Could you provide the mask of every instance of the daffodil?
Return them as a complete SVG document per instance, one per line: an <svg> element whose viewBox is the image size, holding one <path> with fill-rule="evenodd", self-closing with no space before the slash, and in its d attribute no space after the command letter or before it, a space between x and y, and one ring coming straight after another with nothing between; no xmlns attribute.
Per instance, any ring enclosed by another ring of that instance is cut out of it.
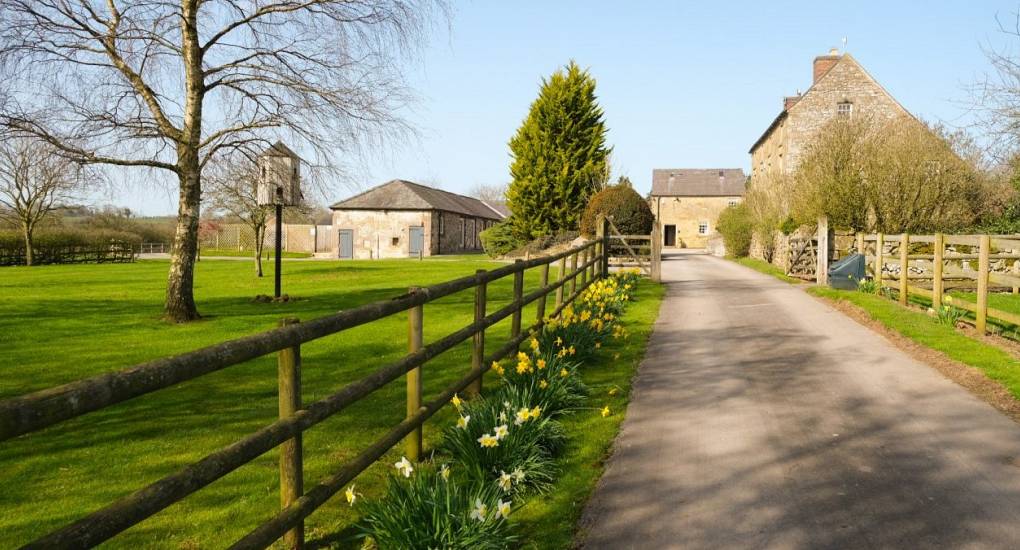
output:
<svg viewBox="0 0 1020 550"><path fill-rule="evenodd" d="M557 336L556 341L555 340L557 347L562 346L563 341L561 337Z"/></svg>
<svg viewBox="0 0 1020 550"><path fill-rule="evenodd" d="M395 468L406 478L410 476L414 469L412 465L406 457L402 457L400 461L394 464Z"/></svg>
<svg viewBox="0 0 1020 550"><path fill-rule="evenodd" d="M530 346L533 351L537 352L539 349L539 343L537 339L533 337L532 337L530 341Z"/></svg>
<svg viewBox="0 0 1020 550"><path fill-rule="evenodd" d="M462 429L466 429L467 426L470 420L470 415L463 415L458 418L456 426Z"/></svg>
<svg viewBox="0 0 1020 550"><path fill-rule="evenodd" d="M511 503L508 501L499 500L497 504L497 509L498 513L501 517L505 519L509 516L511 509Z"/></svg>
<svg viewBox="0 0 1020 550"><path fill-rule="evenodd" d="M608 406L606 406L602 409L601 413L602 417L607 417L611 414Z"/></svg>
<svg viewBox="0 0 1020 550"><path fill-rule="evenodd" d="M595 342L595 346L594 344L595 349L600 349L601 347L601 342Z"/></svg>
<svg viewBox="0 0 1020 550"><path fill-rule="evenodd" d="M498 486L505 492L509 492L511 488L512 483L512 479L511 475L507 474L501 470L500 472L500 476L497 482Z"/></svg>
<svg viewBox="0 0 1020 550"><path fill-rule="evenodd" d="M540 370L542 370L546 368L546 361L543 359L538 359L536 362L536 367Z"/></svg>
<svg viewBox="0 0 1020 550"><path fill-rule="evenodd" d="M570 355L574 355L576 354L576 350L574 346L573 345L569 347L569 353Z"/></svg>
<svg viewBox="0 0 1020 550"><path fill-rule="evenodd" d="M525 474L523 470L519 467L514 469L514 471L510 474L514 479L515 482L518 483L522 482L525 478Z"/></svg>
<svg viewBox="0 0 1020 550"><path fill-rule="evenodd" d="M491 447L495 447L499 445L498 438L492 435L488 434L483 434L477 441L480 443L481 447L486 448Z"/></svg>
<svg viewBox="0 0 1020 550"><path fill-rule="evenodd" d="M459 409L461 407L462 401L456 393L455 394L451 400L452 404L457 408Z"/></svg>
<svg viewBox="0 0 1020 550"><path fill-rule="evenodd" d="M439 471L441 477L444 481L448 481L450 474L450 470L447 464L443 464L440 469L440 473Z"/></svg>
<svg viewBox="0 0 1020 550"><path fill-rule="evenodd" d="M508 435L508 426L504 424L499 426L495 427L494 432L496 439L500 440Z"/></svg>
<svg viewBox="0 0 1020 550"><path fill-rule="evenodd" d="M541 381L540 379L539 386L542 390L543 389L547 388L549 384L548 383L545 379L542 379Z"/></svg>
<svg viewBox="0 0 1020 550"><path fill-rule="evenodd" d="M529 420L530 418L530 410L527 408L521 408L516 414L515 424L519 425Z"/></svg>
<svg viewBox="0 0 1020 550"><path fill-rule="evenodd" d="M566 368L562 368L561 367L560 376L565 378L565 377L569 376L569 372Z"/></svg>
<svg viewBox="0 0 1020 550"><path fill-rule="evenodd" d="M614 396L617 395L618 391L618 389L614 387L615 388L610 389L608 393L610 396Z"/></svg>
<svg viewBox="0 0 1020 550"><path fill-rule="evenodd" d="M537 406L533 408L532 407L530 414L531 418L536 419L540 417L541 412L541 408Z"/></svg>
<svg viewBox="0 0 1020 550"><path fill-rule="evenodd" d="M349 506L353 506L358 496L355 492L355 485L353 484L346 489L345 494L346 499L349 504Z"/></svg>
<svg viewBox="0 0 1020 550"><path fill-rule="evenodd" d="M475 519L479 521L484 521L488 513L488 508L480 499L476 499L475 506L470 515L471 519Z"/></svg>
<svg viewBox="0 0 1020 550"><path fill-rule="evenodd" d="M505 411L502 411L498 416L498 420L505 423L507 420L507 415Z"/></svg>

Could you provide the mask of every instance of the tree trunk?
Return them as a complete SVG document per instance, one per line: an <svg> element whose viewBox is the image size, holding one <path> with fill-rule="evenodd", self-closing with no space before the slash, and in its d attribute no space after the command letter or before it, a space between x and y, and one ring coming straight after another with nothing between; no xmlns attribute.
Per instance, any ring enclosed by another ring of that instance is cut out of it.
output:
<svg viewBox="0 0 1020 550"><path fill-rule="evenodd" d="M257 277L264 277L262 262L263 243L265 232L265 226L255 227L255 249L256 271Z"/></svg>
<svg viewBox="0 0 1020 550"><path fill-rule="evenodd" d="M23 231L23 235L25 243L25 256L26 266L32 266L34 262L33 230L33 227L27 223L22 223Z"/></svg>
<svg viewBox="0 0 1020 550"><path fill-rule="evenodd" d="M177 323L191 321L200 318L194 299L193 289L194 267L198 251L198 234L200 210L200 171L197 154L183 154L180 163L182 169L180 177L179 211L171 257L165 307L165 315L167 319Z"/></svg>

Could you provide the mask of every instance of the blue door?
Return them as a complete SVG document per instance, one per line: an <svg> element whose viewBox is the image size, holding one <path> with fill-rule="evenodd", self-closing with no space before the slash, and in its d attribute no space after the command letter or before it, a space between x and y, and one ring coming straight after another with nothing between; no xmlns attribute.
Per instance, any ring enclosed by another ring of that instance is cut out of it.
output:
<svg viewBox="0 0 1020 550"><path fill-rule="evenodd" d="M339 258L344 259L353 259L353 230L349 229L340 229L339 232L338 244L339 252Z"/></svg>
<svg viewBox="0 0 1020 550"><path fill-rule="evenodd" d="M413 227L409 227L409 255L413 257L423 253L424 245L424 228L421 226Z"/></svg>

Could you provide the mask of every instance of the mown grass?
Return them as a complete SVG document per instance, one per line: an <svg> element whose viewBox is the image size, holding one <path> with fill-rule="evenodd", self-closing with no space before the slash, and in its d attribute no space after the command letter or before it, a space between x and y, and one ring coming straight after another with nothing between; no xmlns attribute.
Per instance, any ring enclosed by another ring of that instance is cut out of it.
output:
<svg viewBox="0 0 1020 550"><path fill-rule="evenodd" d="M255 254L254 249L238 250L234 248L200 248L200 257L237 257L252 258L253 263ZM281 253L281 257L286 258L310 258L314 254L305 252L291 252L285 251ZM271 247L265 247L262 254L264 259L271 259L275 258L275 250Z"/></svg>
<svg viewBox="0 0 1020 550"><path fill-rule="evenodd" d="M921 310L902 307L897 303L879 295L853 291L844 291L823 287L812 287L807 291L815 295L834 300L844 300L860 307L873 319L885 326L920 344L943 353L952 359L979 369L990 378L999 382L1016 398L1020 397L1020 361L1002 349L970 337L949 326L941 324Z"/></svg>
<svg viewBox="0 0 1020 550"><path fill-rule="evenodd" d="M272 265L267 265L267 278L256 279L245 261L202 261L196 268L196 296L204 320L186 325L171 325L160 320L167 263L145 260L134 264L5 268L0 279L0 329L4 342L4 376L0 378L0 398L14 396L159 357L187 351L275 326L281 317L311 318L404 293L408 287L429 285L501 265L478 258L462 258L454 261L406 260L284 263L283 289L296 300L279 304L254 303L254 295L272 293ZM0 547L17 546L74 520L268 424L276 418L276 365L273 356L243 364L0 444ZM202 548L227 546L278 510L277 454L274 450L111 540L108 548ZM406 315L398 315L302 346L304 402L316 401L406 352ZM404 418L404 386L399 379L304 434L306 488L325 476ZM473 292L469 290L425 306L425 343L471 323ZM430 362L424 370L426 400L463 375L469 364L468 342ZM306 522L308 539L335 540L357 516L340 498L324 506ZM367 499L381 492L384 479L402 453L398 447L358 478L358 489ZM489 312L511 301L510 278L489 284ZM452 414L445 409L425 427L426 444L432 447ZM565 491L585 492L583 480L595 474L573 471L573 466L564 474ZM490 329L486 346L495 350L509 332L509 319ZM612 436L606 432L592 442L574 443L594 457ZM538 272L527 274L525 293L537 286ZM637 319L648 299L633 306ZM631 342L641 340L637 327ZM548 511L558 518L569 512ZM524 319L534 318L533 306Z"/></svg>
<svg viewBox="0 0 1020 550"><path fill-rule="evenodd" d="M731 260L739 264L765 274L770 275L776 278L791 284L799 284L803 282L799 279L788 276L783 270L772 264L756 258L743 257L741 258L731 258Z"/></svg>

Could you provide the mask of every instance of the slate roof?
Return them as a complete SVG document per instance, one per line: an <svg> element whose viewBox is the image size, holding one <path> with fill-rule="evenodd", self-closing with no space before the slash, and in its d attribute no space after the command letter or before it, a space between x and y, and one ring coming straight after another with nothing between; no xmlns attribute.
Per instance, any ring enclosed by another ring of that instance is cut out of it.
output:
<svg viewBox="0 0 1020 550"><path fill-rule="evenodd" d="M396 179L329 206L334 210L439 210L489 219L498 220L503 219L500 214L481 200L429 187L409 181Z"/></svg>
<svg viewBox="0 0 1020 550"><path fill-rule="evenodd" d="M653 169L651 196L742 196L745 192L747 178L741 168L710 169L692 169L678 168L676 169Z"/></svg>
<svg viewBox="0 0 1020 550"><path fill-rule="evenodd" d="M499 202L481 201L485 204L494 210L498 213L504 218L509 217L511 212L507 205L503 202Z"/></svg>

